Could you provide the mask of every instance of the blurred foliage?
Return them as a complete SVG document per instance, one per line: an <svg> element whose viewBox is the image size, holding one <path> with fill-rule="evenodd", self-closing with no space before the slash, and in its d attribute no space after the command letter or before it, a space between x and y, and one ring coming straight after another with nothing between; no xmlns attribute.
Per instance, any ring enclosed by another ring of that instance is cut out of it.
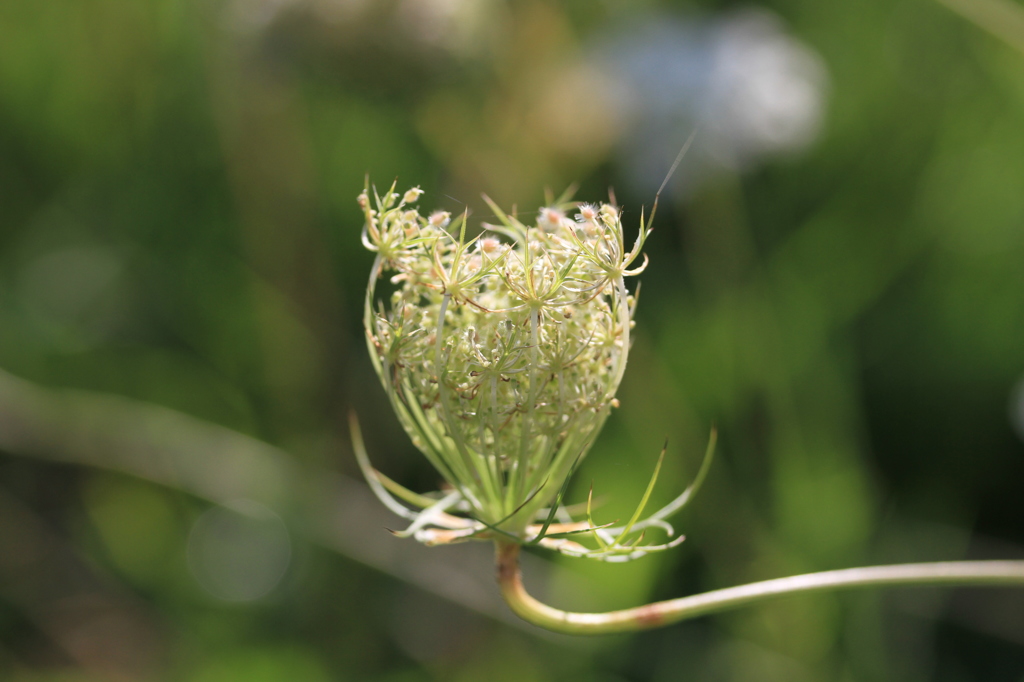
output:
<svg viewBox="0 0 1024 682"><path fill-rule="evenodd" d="M610 184L633 223L655 192L628 172L639 142L598 58L604 45L629 39L641 21L724 20L745 9L729 2L550 0L147 0L5 0L0 9L0 367L39 386L110 394L170 408L280 446L298 470L356 473L343 424L356 407L378 466L410 487L434 488L435 476L398 428L366 357L359 311L371 258L359 244L360 216L354 201L365 177L424 187L425 204L489 217L479 194L532 211L544 194L581 180L580 199L604 198ZM594 481L601 523L630 513L666 435L671 446L654 503L665 502L694 474L710 422L719 426L722 453L697 503L678 522L690 539L678 550L622 567L560 561L548 571L552 603L591 611L794 572L874 562L1024 555L1021 492L1024 468L1024 236L1024 57L1005 43L1015 23L1001 20L994 36L931 0L839 2L769 0L757 7L822 64L824 109L815 139L803 148L702 174L697 164L669 185L650 244L634 350L617 411L579 474L574 500ZM19 400L0 407L0 678L22 682L108 680L382 680L1024 680L1024 603L1021 594L908 592L798 598L644 634L582 642L511 627L425 592L293 530L290 570L260 597L226 602L197 582L190 545L230 546L228 525L200 524L214 497L196 492L235 480L230 470L212 469L184 486L167 477L125 475L123 462L148 448L117 452L98 441L91 462L25 446L38 422L54 440L71 421L32 421L37 402ZM236 513L290 523L312 490L305 483L273 479L287 493ZM655 145L670 160L693 127L682 118ZM1018 17L1019 1L1003 0L996 16ZM0 398L23 391L3 374ZM167 426L153 442L188 436ZM365 518L323 519L356 528Z"/></svg>

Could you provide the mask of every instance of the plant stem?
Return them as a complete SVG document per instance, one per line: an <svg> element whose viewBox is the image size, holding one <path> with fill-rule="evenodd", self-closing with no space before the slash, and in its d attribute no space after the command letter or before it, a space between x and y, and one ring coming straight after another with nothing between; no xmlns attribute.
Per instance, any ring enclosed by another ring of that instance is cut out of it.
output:
<svg viewBox="0 0 1024 682"><path fill-rule="evenodd" d="M835 570L763 581L645 605L640 607L602 613L583 613L563 611L541 603L527 593L522 583L518 558L520 549L518 544L496 542L497 577L503 597L515 613L526 621L553 631L569 634L603 634L650 629L784 595L859 587L920 586L1024 586L1024 561L967 561L888 565Z"/></svg>

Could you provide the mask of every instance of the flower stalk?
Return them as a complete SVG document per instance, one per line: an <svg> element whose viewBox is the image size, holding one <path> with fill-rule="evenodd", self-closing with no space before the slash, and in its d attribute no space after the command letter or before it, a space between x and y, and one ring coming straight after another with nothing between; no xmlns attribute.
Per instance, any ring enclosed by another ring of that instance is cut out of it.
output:
<svg viewBox="0 0 1024 682"><path fill-rule="evenodd" d="M872 566L826 571L752 583L649 604L635 608L599 613L568 612L546 605L532 597L523 586L519 565L520 545L498 541L496 545L497 579L504 599L515 613L526 621L556 632L581 635L629 632L659 627L788 595L865 587L934 586L1024 586L1024 561L961 561Z"/></svg>

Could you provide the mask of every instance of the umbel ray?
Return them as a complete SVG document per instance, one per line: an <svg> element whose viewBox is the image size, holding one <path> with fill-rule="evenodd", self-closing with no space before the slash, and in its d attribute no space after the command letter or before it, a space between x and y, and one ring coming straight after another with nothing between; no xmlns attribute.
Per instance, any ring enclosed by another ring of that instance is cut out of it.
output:
<svg viewBox="0 0 1024 682"><path fill-rule="evenodd" d="M628 561L677 546L682 540L668 519L692 501L712 462L716 437L713 430L700 468L692 484L664 508L645 514L665 453L663 449L648 486L631 517L623 524L594 524L591 494L584 505L567 505L564 498L573 474L609 415L627 363L636 299L624 282L643 271L648 259L642 250L652 228L641 213L638 235L631 245L625 240L621 210L613 203L571 203L569 194L548 200L528 224L484 197L497 219L475 237L467 238L467 212L455 218L445 211L422 215L416 207L422 190L378 192L367 184L357 201L364 214L363 244L376 254L365 297L364 323L371 360L402 426L447 484L442 491L424 494L408 490L371 466L354 415L350 418L354 450L366 480L381 502L408 524L395 534L433 546L481 539L495 544L498 581L503 597L515 613L531 623L562 633L591 634L643 630L788 594L873 586L1024 586L1024 561L961 561L858 567L769 580L605 613L570 613L541 603L527 593L521 580L518 557L522 546L534 546L575 557L612 562ZM377 301L377 283L386 276L395 288L386 301Z"/></svg>

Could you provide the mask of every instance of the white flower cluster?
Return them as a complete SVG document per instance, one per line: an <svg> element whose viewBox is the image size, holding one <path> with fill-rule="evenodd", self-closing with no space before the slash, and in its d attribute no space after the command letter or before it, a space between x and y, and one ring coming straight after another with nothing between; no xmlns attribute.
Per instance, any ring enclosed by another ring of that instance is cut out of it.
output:
<svg viewBox="0 0 1024 682"><path fill-rule="evenodd" d="M571 475L609 414L626 365L635 300L625 287L624 278L642 271L647 261L631 270L651 229L642 223L633 247L627 251L620 211L612 204L590 205L553 201L529 227L487 200L500 223L467 240L466 214L454 220L444 211L424 216L414 207L422 193L417 187L399 195L393 185L383 197L366 189L357 199L365 215L363 243L377 254L367 290L364 321L371 358L402 425L419 448L451 486L451 490L423 495L405 489L370 466L354 419L353 440L359 462L373 491L391 510L413 522L397 536L413 536L430 545L480 538L493 538L543 546L571 555L620 562L672 547L683 540L664 519L688 504L711 462L713 439L696 481L670 504L641 521L662 461L634 515L624 526L594 525L588 500L585 520L575 521L563 501ZM648 528L663 529L671 540L663 544L641 544ZM387 295L376 289L383 278L394 289ZM593 546L579 543L588 536Z"/></svg>
<svg viewBox="0 0 1024 682"><path fill-rule="evenodd" d="M502 225L487 225L474 239L466 239L466 215L453 221L448 213L437 212L425 217L413 207L422 192L415 188L401 195L392 190L382 196L359 195L358 201L365 214L364 245L378 254L367 294L365 322L372 358L401 421L414 442L481 520L519 533L547 505L606 419L627 362L633 301L622 280L644 268L629 269L639 256L647 231L642 230L632 249L627 251L619 209L611 205L580 205L571 219L565 212L572 204L541 208L532 227L492 206ZM388 275L395 288L387 306L375 303L377 280Z"/></svg>

